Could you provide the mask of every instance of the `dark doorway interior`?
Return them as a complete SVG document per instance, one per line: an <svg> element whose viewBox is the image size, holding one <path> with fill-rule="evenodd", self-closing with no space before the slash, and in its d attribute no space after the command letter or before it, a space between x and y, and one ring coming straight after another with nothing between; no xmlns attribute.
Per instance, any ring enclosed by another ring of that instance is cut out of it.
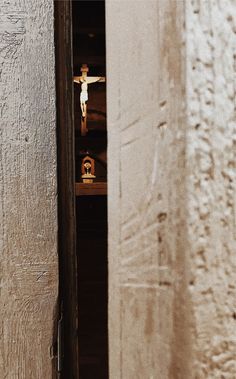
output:
<svg viewBox="0 0 236 379"><path fill-rule="evenodd" d="M108 378L108 374L107 317L107 245L106 200L105 196L80 196L77 202L78 222L78 247L79 269L79 355L79 363L80 379L104 379Z"/></svg>
<svg viewBox="0 0 236 379"><path fill-rule="evenodd" d="M76 174L76 203L77 237L78 281L78 319L79 341L79 379L108 379L108 328L107 311L108 297L107 246L107 195L106 152L107 141L106 128L106 87L105 78L106 74L105 59L105 1L73 1L72 13L73 19L73 47L74 77L78 78L74 85L75 152ZM86 111L81 104L81 87L85 80L87 92ZM91 83L89 78L100 78L104 80L98 80ZM80 68L85 67L84 71Z"/></svg>

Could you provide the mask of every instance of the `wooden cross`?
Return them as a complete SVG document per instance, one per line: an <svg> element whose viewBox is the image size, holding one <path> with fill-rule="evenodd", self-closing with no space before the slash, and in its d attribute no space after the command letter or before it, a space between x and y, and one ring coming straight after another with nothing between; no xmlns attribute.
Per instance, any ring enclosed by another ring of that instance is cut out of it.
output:
<svg viewBox="0 0 236 379"><path fill-rule="evenodd" d="M88 131L87 126L87 111L88 91L88 85L93 83L100 82L105 82L105 77L99 77L101 76L95 77L91 77L87 76L87 74L89 70L88 66L84 63L81 68L81 71L82 75L80 76L75 76L74 78L74 82L80 84L81 84L80 103L82 115L81 120L81 135L84 136L86 135Z"/></svg>

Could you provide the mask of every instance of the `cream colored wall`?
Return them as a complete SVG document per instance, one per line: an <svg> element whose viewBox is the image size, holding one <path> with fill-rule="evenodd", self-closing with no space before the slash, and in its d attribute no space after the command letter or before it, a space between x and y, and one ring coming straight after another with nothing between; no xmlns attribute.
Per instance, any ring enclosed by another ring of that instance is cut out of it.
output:
<svg viewBox="0 0 236 379"><path fill-rule="evenodd" d="M109 221L109 282L110 379L120 379L188 379L223 378L232 379L236 377L235 347L235 253L236 249L235 152L235 53L236 4L233 0L211 1L107 1L107 45ZM50 378L52 374L52 358L53 320L57 294L57 245L55 109L53 1L11 0L2 2L0 12L0 109L1 115L0 134L1 153L0 170L0 220L1 279L0 378Z"/></svg>
<svg viewBox="0 0 236 379"><path fill-rule="evenodd" d="M55 116L54 39L53 0L2 0L0 7L0 143L0 250L1 257L0 286L0 377L7 379L39 379L52 377L52 350L54 321L53 321L57 295L57 214Z"/></svg>
<svg viewBox="0 0 236 379"><path fill-rule="evenodd" d="M108 155L109 211L109 292L110 378L171 379L212 379L223 378L232 379L236 377L235 356L236 352L235 301L236 203L235 199L236 165L235 133L236 43L236 1L119 1L107 0Z"/></svg>
<svg viewBox="0 0 236 379"><path fill-rule="evenodd" d="M228 0L220 1L186 1L186 26L187 92L186 96L187 116L187 146L186 150L187 178L187 195L186 199L188 211L187 222L188 226L189 254L191 258L191 298L194 311L194 362L193 369L197 378L217 379L221 378L232 379L236 377L236 245L236 33L236 2Z"/></svg>
<svg viewBox="0 0 236 379"><path fill-rule="evenodd" d="M183 110L184 106L185 71L182 28L184 11L183 1L107 1L107 84L108 120L109 252L109 269L110 287L109 291L110 378L144 379L191 378L191 350L192 346L190 338L191 305L188 290L188 279L186 239L185 170L185 139L186 127Z"/></svg>

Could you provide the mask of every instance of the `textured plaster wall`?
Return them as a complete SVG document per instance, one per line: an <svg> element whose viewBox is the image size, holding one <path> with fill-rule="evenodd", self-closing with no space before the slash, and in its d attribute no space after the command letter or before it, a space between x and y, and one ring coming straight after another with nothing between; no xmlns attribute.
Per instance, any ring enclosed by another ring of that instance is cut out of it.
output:
<svg viewBox="0 0 236 379"><path fill-rule="evenodd" d="M194 378L201 379L236 378L236 1L222 0L220 1L186 1L186 37L187 83L186 103L187 107L187 192L189 253L191 257L191 279L190 284L191 298L194 310L193 323L194 345Z"/></svg>
<svg viewBox="0 0 236 379"><path fill-rule="evenodd" d="M188 263L185 257L187 236L185 225L186 216L185 211L185 132L184 105L185 71L182 34L183 27L184 3L180 1L165 0L155 1L112 1L107 1L107 67L108 133L109 241L109 276L110 280L109 293L110 377L116 379L150 379L191 378L192 367L191 360L191 338L190 327L192 310L188 290Z"/></svg>
<svg viewBox="0 0 236 379"><path fill-rule="evenodd" d="M108 106L109 253L110 286L109 290L110 370L111 378L170 379L236 379L236 266L236 92L236 1L121 1L108 0L107 5L107 66Z"/></svg>
<svg viewBox="0 0 236 379"><path fill-rule="evenodd" d="M52 377L52 357L53 319L57 293L57 267L56 238L57 234L56 187L55 101L54 56L53 0L1 0L0 11L0 215L0 377L7 379L39 379Z"/></svg>
<svg viewBox="0 0 236 379"><path fill-rule="evenodd" d="M235 121L236 65L236 5L234 0L210 1L107 1L107 49L109 196L109 278L110 377L116 379L234 379L236 375L235 253L236 249L236 125ZM53 1L43 0L2 0L0 10L0 221L0 320L0 378L48 378L52 376L52 356L53 320L57 291L56 233L57 229L56 195L55 100L53 30ZM184 20L186 27L186 45L182 44Z"/></svg>

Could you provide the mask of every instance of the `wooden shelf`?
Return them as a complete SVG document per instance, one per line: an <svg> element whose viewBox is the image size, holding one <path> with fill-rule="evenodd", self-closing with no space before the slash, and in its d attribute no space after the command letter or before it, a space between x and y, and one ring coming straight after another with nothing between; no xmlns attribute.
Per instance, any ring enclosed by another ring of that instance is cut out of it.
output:
<svg viewBox="0 0 236 379"><path fill-rule="evenodd" d="M75 190L76 196L82 196L101 195L107 195L107 183L105 182L84 183L77 183L79 182L75 183Z"/></svg>

